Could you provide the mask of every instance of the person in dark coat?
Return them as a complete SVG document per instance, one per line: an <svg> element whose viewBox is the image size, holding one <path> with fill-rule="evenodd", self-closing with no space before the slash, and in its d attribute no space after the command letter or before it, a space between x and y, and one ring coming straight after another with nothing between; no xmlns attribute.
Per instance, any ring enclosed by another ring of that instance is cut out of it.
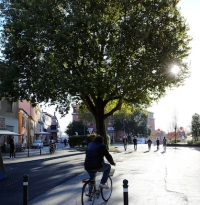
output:
<svg viewBox="0 0 200 205"><path fill-rule="evenodd" d="M14 159L14 150L15 148L14 139L13 136L10 140L10 144L9 142L10 146L10 158L11 160Z"/></svg>
<svg viewBox="0 0 200 205"><path fill-rule="evenodd" d="M134 145L134 149L136 152L137 148L137 137L135 136L133 140Z"/></svg>
<svg viewBox="0 0 200 205"><path fill-rule="evenodd" d="M67 142L66 137L64 140L64 145L66 148Z"/></svg>
<svg viewBox="0 0 200 205"><path fill-rule="evenodd" d="M159 145L160 143L158 137L156 141L157 145L157 150L159 150Z"/></svg>
<svg viewBox="0 0 200 205"><path fill-rule="evenodd" d="M90 177L90 180L96 179L95 178L97 170L99 172L103 172L102 178L99 186L102 188L106 188L107 189L109 188L106 184L110 171L111 167L111 165L114 165L115 167L115 163L106 146L103 142L103 137L99 136L97 136L94 140L94 141L88 144L86 151L86 155L84 165L85 170L87 171ZM104 157L106 158L109 163L105 163L104 161Z"/></svg>

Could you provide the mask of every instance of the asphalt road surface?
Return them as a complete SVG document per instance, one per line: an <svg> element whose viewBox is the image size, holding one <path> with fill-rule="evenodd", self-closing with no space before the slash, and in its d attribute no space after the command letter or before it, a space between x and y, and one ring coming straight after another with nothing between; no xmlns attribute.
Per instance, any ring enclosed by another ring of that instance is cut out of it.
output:
<svg viewBox="0 0 200 205"><path fill-rule="evenodd" d="M116 163L115 172L113 179L113 193L106 205L123 205L123 180L128 179L128 189L129 205L200 205L200 179L199 175L200 171L200 147L167 147L166 154L161 146L158 152L154 145L149 153L146 145L138 145L138 150L134 152L133 145L128 145L126 152L122 145L117 145L120 151L119 153L111 153ZM70 151L65 150L57 153L53 156L40 156L44 159L39 159L36 156L33 162L23 158L10 161L5 159L6 179L0 181L0 205L6 205L11 204L18 205L22 205L22 195L23 191L22 182L22 178L24 174L29 174L29 205L81 205L81 191L82 185L81 180L87 176L83 168L83 162L85 155L81 154L75 152L77 156L69 156ZM100 197L93 205L105 204Z"/></svg>
<svg viewBox="0 0 200 205"><path fill-rule="evenodd" d="M83 172L83 163L84 153L72 156L69 156L69 154L73 154L73 152L65 154L68 151L60 151L52 155L45 155L28 158L17 158L13 160L4 160L4 166L7 178L0 180L0 204L3 205L13 204L14 205L19 205L23 204L23 177L26 173L29 177L28 189L29 195L29 201L36 197L48 191L57 186L78 175Z"/></svg>

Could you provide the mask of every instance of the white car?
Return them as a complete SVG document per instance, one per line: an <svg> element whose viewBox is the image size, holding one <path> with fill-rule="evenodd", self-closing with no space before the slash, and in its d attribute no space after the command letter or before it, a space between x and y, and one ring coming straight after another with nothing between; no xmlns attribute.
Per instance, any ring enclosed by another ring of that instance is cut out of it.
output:
<svg viewBox="0 0 200 205"><path fill-rule="evenodd" d="M31 147L34 148L43 148L43 142L40 140L35 140L32 145Z"/></svg>

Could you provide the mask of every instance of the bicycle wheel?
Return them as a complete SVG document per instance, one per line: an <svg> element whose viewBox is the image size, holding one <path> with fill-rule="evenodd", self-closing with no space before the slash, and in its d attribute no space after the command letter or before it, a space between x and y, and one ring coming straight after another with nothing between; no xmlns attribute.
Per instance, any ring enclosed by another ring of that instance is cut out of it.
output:
<svg viewBox="0 0 200 205"><path fill-rule="evenodd" d="M107 181L106 184L108 185L109 189L101 188L101 192L102 198L105 202L108 201L111 196L112 192L112 180L110 176L109 176Z"/></svg>
<svg viewBox="0 0 200 205"><path fill-rule="evenodd" d="M93 195L94 191L94 185L90 182L89 181L87 182L83 185L82 192L82 198L81 196L82 205L93 205L95 198Z"/></svg>

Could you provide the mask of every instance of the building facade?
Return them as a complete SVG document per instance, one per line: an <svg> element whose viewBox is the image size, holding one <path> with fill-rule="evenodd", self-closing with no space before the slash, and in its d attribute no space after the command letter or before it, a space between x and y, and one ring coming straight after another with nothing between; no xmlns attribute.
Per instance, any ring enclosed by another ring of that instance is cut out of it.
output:
<svg viewBox="0 0 200 205"><path fill-rule="evenodd" d="M53 139L57 139L57 134L59 130L59 124L57 119L55 115L53 116L47 113L42 111L40 105L32 106L31 103L24 100L22 101L12 102L5 100L0 100L0 128L4 128L10 131L20 134L19 136L14 136L16 147L17 151L21 150L21 146L30 147L35 139L40 139L43 141L50 138ZM0 138L0 145L7 144L7 148L9 148L9 143L11 136L1 135Z"/></svg>
<svg viewBox="0 0 200 205"><path fill-rule="evenodd" d="M8 130L13 132L18 133L18 102L14 102L6 100L1 100L0 103L0 124L1 128L4 128ZM1 145L5 143L9 144L9 143L11 136L0 136L0 143ZM20 136L14 136L15 142L18 142L20 138Z"/></svg>
<svg viewBox="0 0 200 205"><path fill-rule="evenodd" d="M112 142L113 141L120 141L122 140L122 136L126 135L126 132L125 134L124 130L119 131L115 131L113 126L114 122L114 120L112 116L109 116L105 121L106 132L110 137ZM152 112L147 112L149 113L148 117L148 121L147 125L151 130L151 132L154 132L155 130L155 124L154 113ZM86 128L87 126L86 134L88 134L94 132L96 133L96 126L94 122L90 123L85 123ZM76 109L76 105L73 106L72 120L75 121L79 121L78 114Z"/></svg>

